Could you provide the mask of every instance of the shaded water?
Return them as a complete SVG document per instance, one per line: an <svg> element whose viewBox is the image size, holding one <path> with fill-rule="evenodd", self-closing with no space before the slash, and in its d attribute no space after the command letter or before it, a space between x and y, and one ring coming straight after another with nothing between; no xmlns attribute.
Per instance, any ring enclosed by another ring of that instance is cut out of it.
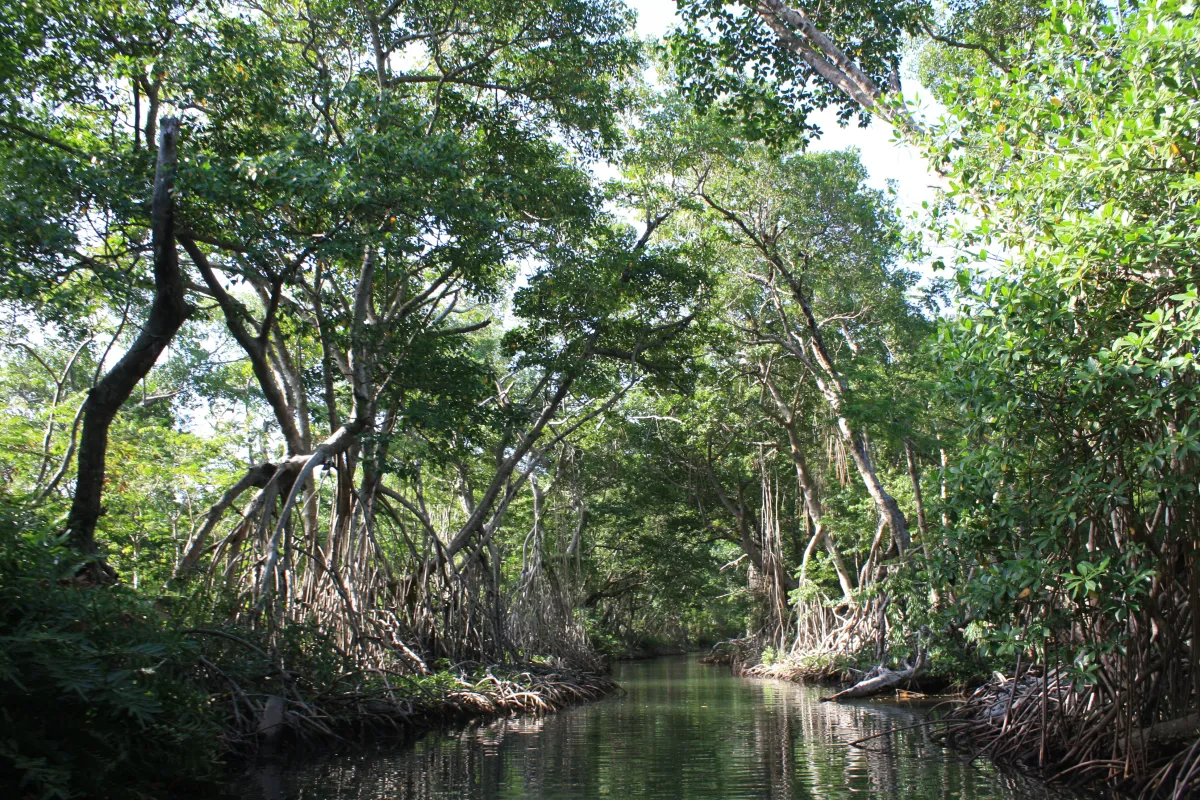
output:
<svg viewBox="0 0 1200 800"><path fill-rule="evenodd" d="M1030 781L1006 775L932 743L921 729L900 732L866 743L869 749L850 748L845 744L876 732L921 722L922 711L886 703L820 704L818 689L785 683L733 678L725 668L697 664L692 656L618 665L615 676L625 691L606 699L542 718L520 718L431 735L406 748L333 757L312 765L263 768L237 790L246 800L590 800L601 797L622 800L767 800L867 798L994 800L1061 797Z"/></svg>

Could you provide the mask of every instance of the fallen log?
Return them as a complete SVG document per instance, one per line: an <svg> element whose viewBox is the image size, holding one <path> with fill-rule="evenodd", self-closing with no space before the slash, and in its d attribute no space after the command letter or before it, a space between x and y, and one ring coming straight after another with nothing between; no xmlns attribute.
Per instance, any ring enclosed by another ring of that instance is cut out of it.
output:
<svg viewBox="0 0 1200 800"><path fill-rule="evenodd" d="M1139 735L1135 735L1130 743L1132 750L1138 754L1151 744L1167 744L1181 740L1188 740L1196 738L1200 733L1200 714L1194 714L1167 721L1160 722L1141 730Z"/></svg>
<svg viewBox="0 0 1200 800"><path fill-rule="evenodd" d="M821 702L830 702L872 696L903 683L913 678L925 669L927 665L926 652L920 651L915 662L910 665L907 661L903 661L903 669L893 670L880 665L871 670L862 680L850 687L831 696L819 698Z"/></svg>

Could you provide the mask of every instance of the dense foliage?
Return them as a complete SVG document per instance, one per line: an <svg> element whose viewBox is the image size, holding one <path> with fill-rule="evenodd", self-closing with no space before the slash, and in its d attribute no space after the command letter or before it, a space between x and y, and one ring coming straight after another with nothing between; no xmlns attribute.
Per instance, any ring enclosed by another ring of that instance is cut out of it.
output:
<svg viewBox="0 0 1200 800"><path fill-rule="evenodd" d="M1007 653L1065 647L1090 681L1104 681L1107 670L1120 670L1131 683L1113 689L1143 715L1143 724L1183 715L1194 703L1196 551L1197 353L1200 320L1197 293L1197 156L1200 107L1195 80L1200 29L1190 11L1167 3L1148 6L1125 20L1091 20L1083 7L1056 8L1023 61L1008 74L959 84L954 120L930 135L940 157L952 162L952 194L981 218L978 226L958 233L962 248L990 248L1004 255L1004 263L983 268L958 318L945 326L936 352L944 391L959 413L963 449L947 473L948 558L942 568L964 577L963 554L973 573L959 584L965 612L984 640Z"/></svg>
<svg viewBox="0 0 1200 800"><path fill-rule="evenodd" d="M209 710L209 695L187 679L197 668L198 648L176 628L166 625L152 602L125 586L98 592L80 586L72 579L80 563L76 555L6 507L0 523L0 644L0 715L4 724L0 781L46 797L103 796L122 785L167 787L212 774L219 752L219 721Z"/></svg>
<svg viewBox="0 0 1200 800"><path fill-rule="evenodd" d="M419 3L76 3L65 0L0 8L0 246L2 341L0 608L1 776L44 797L164 790L179 776L210 774L216 752L245 746L279 689L362 711L355 698L437 691L486 663L601 664L601 658L744 638L733 650L812 674L909 659L953 681L1022 668L1081 701L1057 705L1027 763L1085 768L1190 789L1186 751L1200 694L1198 455L1200 32L1192 5L1169 0L1119 9L1062 1L801 5L688 0L664 46L649 49L630 36L631 13L610 0ZM927 156L945 189L915 230L871 181L856 152L807 152L813 111L832 107L843 121L879 116ZM899 72L905 52L946 111L935 124L904 103ZM1175 739L1148 750L1165 724Z"/></svg>

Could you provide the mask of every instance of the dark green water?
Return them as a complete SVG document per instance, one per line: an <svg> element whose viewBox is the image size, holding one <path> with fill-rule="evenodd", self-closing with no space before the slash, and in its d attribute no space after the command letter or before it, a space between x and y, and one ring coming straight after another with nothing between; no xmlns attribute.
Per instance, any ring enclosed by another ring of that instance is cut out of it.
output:
<svg viewBox="0 0 1200 800"><path fill-rule="evenodd" d="M693 656L619 665L615 675L625 691L607 699L542 718L511 719L427 737L406 748L334 757L309 765L263 768L237 790L248 800L585 800L610 797L616 800L720 800L877 798L988 800L1061 797L1030 781L1002 774L985 764L968 765L966 758L932 743L918 728L868 742L869 749L850 748L845 744L876 732L921 721L922 711L890 703L818 704L819 690L781 682L736 679L723 668L696 664Z"/></svg>

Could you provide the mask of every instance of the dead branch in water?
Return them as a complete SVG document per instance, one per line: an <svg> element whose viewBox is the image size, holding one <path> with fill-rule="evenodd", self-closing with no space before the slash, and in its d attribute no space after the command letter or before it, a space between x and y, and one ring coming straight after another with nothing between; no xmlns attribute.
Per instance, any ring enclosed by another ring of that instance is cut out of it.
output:
<svg viewBox="0 0 1200 800"><path fill-rule="evenodd" d="M921 650L914 664L905 663L902 670L892 670L880 665L871 670L863 680L831 696L820 698L821 702L834 702L846 699L852 699L872 696L902 684L914 678L926 668L927 660L925 652Z"/></svg>

